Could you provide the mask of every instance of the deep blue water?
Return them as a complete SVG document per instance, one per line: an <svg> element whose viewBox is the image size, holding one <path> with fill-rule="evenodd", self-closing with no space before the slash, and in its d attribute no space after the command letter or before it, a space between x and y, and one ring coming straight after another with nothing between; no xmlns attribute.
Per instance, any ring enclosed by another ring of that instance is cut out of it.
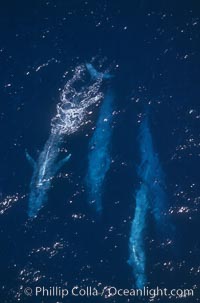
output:
<svg viewBox="0 0 200 303"><path fill-rule="evenodd" d="M199 119L200 21L200 6L198 1L149 1L145 0L125 1L63 1L8 1L0 4L1 35L0 44L0 72L1 97L0 136L1 140L0 161L1 168L0 183L1 209L0 220L1 241L0 266L0 302L7 302L38 302L105 302L105 298L69 298L65 299L26 297L23 293L23 287L45 286L82 285L114 285L118 287L130 288L135 284L132 270L127 261L129 257L129 237L135 210L135 196L140 183L137 171L140 160L138 141L139 128L144 115L148 111L154 145L165 176L165 188L169 221L173 226L172 245L160 247L159 233L151 214L147 219L147 227L146 244L148 285L172 288L192 288L199 285L200 248L199 237L199 154ZM26 148L36 160L49 136L51 120L55 114L61 91L77 65L91 61L95 57L94 64L98 68L99 62L104 61L104 66L110 69L114 77L109 84L114 92L114 114L112 124L111 153L112 163L105 177L102 195L103 210L100 218L88 204L85 180L88 167L88 148L98 117L100 104L90 117L91 123L83 127L76 133L65 137L64 147L72 153L72 158L57 175L48 194L48 201L32 222L27 215L29 188L32 170L25 156ZM198 302L197 290L194 298L178 300L182 302ZM110 302L128 302L126 298L111 298ZM4 204L5 200L9 203L9 208ZM162 303L167 299L159 298ZM176 302L173 298L168 301ZM134 302L140 302L139 298Z"/></svg>

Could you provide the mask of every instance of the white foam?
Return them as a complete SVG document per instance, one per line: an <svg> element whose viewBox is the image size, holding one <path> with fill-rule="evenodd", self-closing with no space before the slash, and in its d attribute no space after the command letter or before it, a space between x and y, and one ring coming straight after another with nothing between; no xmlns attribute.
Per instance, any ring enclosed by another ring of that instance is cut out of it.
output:
<svg viewBox="0 0 200 303"><path fill-rule="evenodd" d="M57 105L57 111L56 116L52 119L51 124L52 128L50 132L58 134L70 134L76 132L85 121L87 113L87 109L93 104L99 102L103 98L103 94L100 90L102 82L102 77L96 78L98 79L87 80L87 74L88 72L85 65L78 65L75 70L73 77L66 83L61 93L60 101Z"/></svg>

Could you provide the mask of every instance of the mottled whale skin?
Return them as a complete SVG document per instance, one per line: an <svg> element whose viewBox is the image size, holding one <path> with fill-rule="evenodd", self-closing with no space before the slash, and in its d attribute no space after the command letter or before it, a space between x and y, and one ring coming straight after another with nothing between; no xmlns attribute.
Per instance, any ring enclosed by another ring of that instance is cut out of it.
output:
<svg viewBox="0 0 200 303"><path fill-rule="evenodd" d="M26 150L26 156L28 160L33 168L33 173L30 185L29 205L28 212L29 217L35 217L43 205L47 200L47 195L50 188L51 188L52 180L61 167L71 158L71 154L68 155L61 160L57 161L59 154L59 149L62 142L62 136L55 134L51 134L45 145L43 150L40 154L36 163Z"/></svg>
<svg viewBox="0 0 200 303"><path fill-rule="evenodd" d="M60 153L60 149L65 139L65 135L70 135L78 131L82 125L84 125L88 112L88 108L92 105L99 102L103 99L103 94L101 91L102 80L106 77L103 73L98 73L91 63L76 66L72 78L68 80L61 93L60 101L57 105L57 111L55 116L51 122L51 130L50 135L36 161L35 162L26 150L26 157L33 168L33 175L30 184L30 188L28 212L28 216L31 218L36 217L38 213L45 203L47 201L48 193L52 185L52 181L58 171L65 163L69 161L71 154L66 155L62 160L58 160ZM86 72L90 72L91 80L82 86L77 88L76 83L84 78Z"/></svg>

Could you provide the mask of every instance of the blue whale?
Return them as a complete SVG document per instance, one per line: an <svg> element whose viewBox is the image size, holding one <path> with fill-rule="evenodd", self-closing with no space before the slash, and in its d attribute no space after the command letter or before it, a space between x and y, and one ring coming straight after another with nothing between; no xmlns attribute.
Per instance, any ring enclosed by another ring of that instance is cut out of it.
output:
<svg viewBox="0 0 200 303"><path fill-rule="evenodd" d="M111 145L112 127L113 115L113 102L114 96L112 92L108 91L102 104L94 133L89 143L88 162L88 168L86 178L87 193L88 199L89 204L93 205L99 215L102 211L102 199L103 187L106 175L110 167L111 163L111 157L110 153Z"/></svg>
<svg viewBox="0 0 200 303"><path fill-rule="evenodd" d="M88 160L88 166L87 173L85 178L87 191L87 196L89 204L93 205L96 210L96 212L100 214L102 211L102 196L104 181L107 173L110 167L111 162L110 149L110 143L112 134L113 108L113 103L114 95L110 88L106 94L101 106L98 119L96 124L96 128L91 139L89 143ZM90 74L92 79L109 79L113 78L113 75L106 73L101 73L97 71L90 63L87 63L86 66Z"/></svg>
<svg viewBox="0 0 200 303"><path fill-rule="evenodd" d="M138 168L138 175L140 179L140 186L136 192L135 199L136 204L134 217L131 225L131 229L129 241L129 258L128 263L132 266L136 287L139 288L143 288L147 282L146 269L146 248L147 244L145 240L147 233L147 221L149 214L152 214L159 231L169 225L167 220L164 215L166 208L166 204L165 183L163 171L157 154L154 148L153 140L149 124L148 118L146 117L141 124L139 132L139 136L140 164Z"/></svg>
<svg viewBox="0 0 200 303"><path fill-rule="evenodd" d="M47 194L51 187L53 178L65 163L69 161L71 154L66 155L63 159L59 160L60 150L64 142L66 135L70 135L78 131L84 124L90 107L94 104L102 100L104 95L101 91L101 87L104 76L102 72L96 78L91 75L95 72L98 73L92 65L87 66L82 64L75 68L72 78L68 80L61 93L60 97L60 101L57 105L57 111L51 122L51 130L50 135L44 146L36 162L35 162L26 150L26 157L33 167L33 175L30 184L30 188L28 212L28 216L31 218L36 217L39 211L47 200ZM89 72L92 78L89 82L85 83L81 86L76 84L80 82L84 78L87 71Z"/></svg>
<svg viewBox="0 0 200 303"><path fill-rule="evenodd" d="M51 134L45 145L43 150L40 154L37 161L32 158L26 150L26 157L29 162L33 168L33 173L30 185L29 206L28 213L29 217L35 217L42 206L47 200L47 194L50 188L51 188L52 180L56 174L62 167L70 158L71 154L68 155L61 160L57 161L59 154L59 148L62 142L62 138L55 134Z"/></svg>

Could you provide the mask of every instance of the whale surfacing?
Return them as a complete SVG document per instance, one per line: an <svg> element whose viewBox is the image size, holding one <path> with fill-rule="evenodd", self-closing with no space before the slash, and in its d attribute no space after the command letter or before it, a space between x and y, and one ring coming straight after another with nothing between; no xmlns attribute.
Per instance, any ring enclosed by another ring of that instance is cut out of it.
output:
<svg viewBox="0 0 200 303"><path fill-rule="evenodd" d="M83 85L77 88L76 84L84 79L85 75L88 70L98 73L90 63L89 68L83 64L76 67L72 77L65 85L61 93L59 102L57 105L57 109L55 117L51 120L51 132L49 137L45 144L43 149L39 155L37 161L34 161L26 150L26 157L33 168L33 175L30 184L30 188L28 212L28 216L31 218L36 217L39 211L47 200L47 194L51 187L53 178L62 166L69 161L71 154L69 154L61 160L58 161L61 146L62 146L65 140L65 136L77 132L84 123L88 112L88 108L92 105L99 102L103 98L103 94L101 91L102 82L104 77L100 76L92 77L92 80L86 83L83 81Z"/></svg>

